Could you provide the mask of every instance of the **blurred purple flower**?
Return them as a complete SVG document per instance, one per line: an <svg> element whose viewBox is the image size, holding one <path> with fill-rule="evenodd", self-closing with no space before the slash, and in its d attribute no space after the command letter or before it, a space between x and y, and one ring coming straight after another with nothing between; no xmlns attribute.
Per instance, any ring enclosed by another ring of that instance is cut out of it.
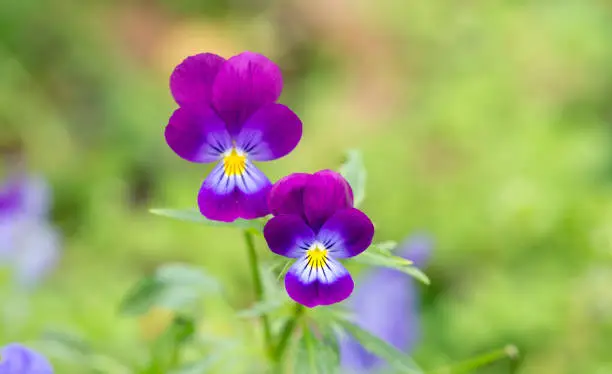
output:
<svg viewBox="0 0 612 374"><path fill-rule="evenodd" d="M54 371L49 361L44 356L39 353L20 344L13 343L0 348L0 374L53 374Z"/></svg>
<svg viewBox="0 0 612 374"><path fill-rule="evenodd" d="M54 266L59 255L60 240L58 232L48 223L48 213L50 202L50 191L45 181L41 177L20 175L10 178L0 189L0 266L7 266L13 271L16 282L23 287L30 288L36 285Z"/></svg>
<svg viewBox="0 0 612 374"><path fill-rule="evenodd" d="M307 307L337 303L347 298L353 291L354 283L349 273L337 259L356 256L368 248L374 235L374 226L368 217L358 209L353 208L353 196L350 184L339 174L329 170L323 170L311 175L302 173L292 174L278 181L272 188L269 195L269 206L275 217L268 221L264 229L264 235L269 247L274 253L297 260L290 268L285 277L285 286L290 297L295 301Z"/></svg>
<svg viewBox="0 0 612 374"><path fill-rule="evenodd" d="M198 203L201 214L212 220L231 222L238 218L253 219L269 214L266 198L272 182L254 165L252 161L270 161L283 157L292 151L300 141L302 133L302 124L298 116L287 107L277 102L283 87L282 75L277 65L263 55L250 52L244 52L227 60L214 54L204 53L188 57L176 67L170 78L170 86L173 97L180 107L173 113L165 130L165 138L171 149L182 158L195 163L218 163L203 183L198 195Z"/></svg>
<svg viewBox="0 0 612 374"><path fill-rule="evenodd" d="M375 268L365 275L349 302L356 319L358 325L403 352L410 353L420 336L420 330L418 312L418 293L413 279L409 276L396 270L385 268ZM376 372L384 368L386 364L382 359L368 352L352 337L346 336L340 342L342 367L347 373L369 373ZM415 266L422 268L428 260L432 246L430 238L424 235L416 235L408 238L396 251L396 255L406 258L414 262Z"/></svg>

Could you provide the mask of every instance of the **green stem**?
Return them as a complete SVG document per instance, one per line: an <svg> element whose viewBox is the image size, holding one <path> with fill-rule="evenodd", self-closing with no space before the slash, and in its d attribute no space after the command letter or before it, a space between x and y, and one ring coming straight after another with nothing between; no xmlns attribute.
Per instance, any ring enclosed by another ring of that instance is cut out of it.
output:
<svg viewBox="0 0 612 374"><path fill-rule="evenodd" d="M469 373L479 368L493 363L504 358L515 359L518 357L518 349L513 345L509 345L505 347L476 357L457 364L431 371L430 374L450 374Z"/></svg>
<svg viewBox="0 0 612 374"><path fill-rule="evenodd" d="M244 230L244 236L247 248L249 263L251 270L256 298L258 302L262 302L264 298L264 290L256 251L252 234L249 230ZM268 355L272 355L273 345L270 324L268 316L264 313L261 317L264 333L265 344Z"/></svg>
<svg viewBox="0 0 612 374"><path fill-rule="evenodd" d="M277 345L273 356L276 361L280 361L286 349L291 336L300 318L304 313L305 308L300 304L295 304L295 307L293 317L288 320L285 324L282 331Z"/></svg>

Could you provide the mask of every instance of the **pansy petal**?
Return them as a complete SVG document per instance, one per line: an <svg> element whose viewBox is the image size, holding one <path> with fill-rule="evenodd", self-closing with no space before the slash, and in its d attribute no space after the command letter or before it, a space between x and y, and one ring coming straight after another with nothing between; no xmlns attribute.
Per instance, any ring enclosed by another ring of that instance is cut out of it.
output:
<svg viewBox="0 0 612 374"><path fill-rule="evenodd" d="M268 203L272 214L276 215L285 214L292 214L304 217L303 195L306 184L311 175L304 173L294 173L285 177L284 177L275 183L270 191L268 199Z"/></svg>
<svg viewBox="0 0 612 374"><path fill-rule="evenodd" d="M249 161L247 161L245 172L239 176L235 176L237 189L236 193L239 201L238 208L239 217L245 219L253 219L265 216L269 213L269 209L267 199L272 184L266 176Z"/></svg>
<svg viewBox="0 0 612 374"><path fill-rule="evenodd" d="M174 70L170 78L170 88L175 101L181 106L205 106L211 102L211 94L213 83L220 69L225 62L225 59L217 55L210 53L203 53L188 57L179 64Z"/></svg>
<svg viewBox="0 0 612 374"><path fill-rule="evenodd" d="M262 106L275 102L280 96L283 84L281 71L276 64L263 55L251 52L244 52L227 60L218 73L213 86L213 104L220 116L227 124L229 132L233 135L238 134L243 123L256 111Z"/></svg>
<svg viewBox="0 0 612 374"><path fill-rule="evenodd" d="M225 173L223 163L219 162L203 183L198 196L198 203L201 213L208 219L227 222L231 222L238 218L253 219L267 215L269 211L266 199L271 185L267 177L252 164L247 162L244 173L229 175Z"/></svg>
<svg viewBox="0 0 612 374"><path fill-rule="evenodd" d="M222 153L232 146L231 139L225 127L225 125L215 114L211 109L203 108L196 110L180 108L173 113L165 130L165 137L168 144L173 151L182 158L192 162L204 163L211 162L219 159Z"/></svg>
<svg viewBox="0 0 612 374"><path fill-rule="evenodd" d="M352 190L349 184L339 173L329 170L322 170L309 177L303 192L304 213L311 227L317 232L324 223L337 211L341 209L351 208L353 205L353 197Z"/></svg>
<svg viewBox="0 0 612 374"><path fill-rule="evenodd" d="M296 147L300 140L302 135L302 123L296 114L283 104L268 104L260 109L251 116L243 126L236 140L238 146L248 154L251 159L258 161L268 161L280 158L288 154Z"/></svg>
<svg viewBox="0 0 612 374"><path fill-rule="evenodd" d="M267 222L264 228L264 236L268 245L272 252L286 257L297 258L303 256L305 252L315 240L314 234L301 217L294 215L281 215L273 218Z"/></svg>
<svg viewBox="0 0 612 374"><path fill-rule="evenodd" d="M198 204L201 214L209 219L218 221L231 222L239 217L238 200L234 194L235 186L235 179L228 176L224 173L223 163L219 162L213 169L204 182L198 194Z"/></svg>
<svg viewBox="0 0 612 374"><path fill-rule="evenodd" d="M343 301L352 293L354 286L352 278L346 269L339 263L331 258L327 258L325 266L319 268L315 268L310 266L306 257L302 257L295 262L290 268L285 277L285 286L290 297L295 301L303 305L311 308L320 305L330 305Z"/></svg>
<svg viewBox="0 0 612 374"><path fill-rule="evenodd" d="M328 250L331 255L336 258L344 258L356 256L367 249L370 245L372 241L374 233L374 228L373 224L366 214L355 208L339 210L327 220L317 235L317 240L321 242Z"/></svg>

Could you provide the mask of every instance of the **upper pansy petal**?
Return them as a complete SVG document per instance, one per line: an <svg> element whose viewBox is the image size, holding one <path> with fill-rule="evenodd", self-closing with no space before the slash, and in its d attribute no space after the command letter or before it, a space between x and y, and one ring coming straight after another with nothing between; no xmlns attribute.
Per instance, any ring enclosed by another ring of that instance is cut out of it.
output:
<svg viewBox="0 0 612 374"><path fill-rule="evenodd" d="M246 152L248 153L250 158L257 161L270 161L284 156L289 153L296 147L300 140L302 135L302 123L297 115L287 107L281 104L268 104L260 109L251 116L242 127L236 139L237 145Z"/></svg>
<svg viewBox="0 0 612 374"><path fill-rule="evenodd" d="M196 109L180 108L173 113L165 130L165 136L167 143L174 152L182 158L192 162L204 163L211 162L219 159L222 153L232 146L231 139L228 133L223 122L211 109L205 108Z"/></svg>
<svg viewBox="0 0 612 374"><path fill-rule="evenodd" d="M306 257L302 257L295 262L290 268L285 277L285 283L286 289L290 297L295 301L307 307L311 308L320 305L331 305L345 300L352 292L354 288L354 283L348 271L338 262L331 258L327 258L325 266L319 269L315 269L310 266Z"/></svg>
<svg viewBox="0 0 612 374"><path fill-rule="evenodd" d="M351 208L338 211L326 221L317 235L317 240L321 242L329 251L332 256L336 258L343 258L356 256L367 249L372 242L374 232L374 228L373 224L366 214L355 208Z"/></svg>
<svg viewBox="0 0 612 374"><path fill-rule="evenodd" d="M339 173L329 170L322 170L309 177L305 186L303 194L304 213L311 227L317 232L324 223L337 211L341 209L351 208L353 205L353 195L351 187L345 179Z"/></svg>
<svg viewBox="0 0 612 374"><path fill-rule="evenodd" d="M245 164L244 170L237 174L226 173L223 162L219 162L213 169L202 185L198 197L198 205L201 213L208 219L226 222L231 222L238 218L251 219L262 217L269 213L268 205L266 200L271 184L265 175L249 162Z"/></svg>
<svg viewBox="0 0 612 374"><path fill-rule="evenodd" d="M303 193L307 182L311 175L306 173L294 173L282 178L274 184L269 194L268 203L272 214L276 215L285 214L292 214L304 217Z"/></svg>
<svg viewBox="0 0 612 374"><path fill-rule="evenodd" d="M227 125L229 132L233 135L238 134L243 123L256 111L262 106L275 102L280 96L283 84L281 71L276 64L263 55L251 52L244 52L227 60L220 69L213 85L213 94L212 101L215 108Z"/></svg>
<svg viewBox="0 0 612 374"><path fill-rule="evenodd" d="M181 106L205 106L211 103L212 86L217 74L225 62L225 59L217 55L210 53L203 53L190 56L181 62L174 70L170 78L170 88L175 101Z"/></svg>
<svg viewBox="0 0 612 374"><path fill-rule="evenodd" d="M301 217L294 215L281 215L273 218L267 222L264 228L264 236L268 245L272 252L286 257L297 258L303 255L310 245L314 242L315 238L314 234Z"/></svg>

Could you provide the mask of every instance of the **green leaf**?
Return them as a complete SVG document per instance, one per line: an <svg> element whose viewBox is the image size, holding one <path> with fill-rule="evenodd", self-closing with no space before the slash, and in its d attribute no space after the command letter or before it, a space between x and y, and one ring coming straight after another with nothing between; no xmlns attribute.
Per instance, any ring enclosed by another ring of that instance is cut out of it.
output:
<svg viewBox="0 0 612 374"><path fill-rule="evenodd" d="M398 245L399 244L395 241L384 241L386 242L382 242L374 244L370 247L374 247L377 250L388 254L392 254L392 252Z"/></svg>
<svg viewBox="0 0 612 374"><path fill-rule="evenodd" d="M373 245L360 255L354 258L355 261L374 266L378 266L390 268L400 271L415 278L426 285L430 284L429 278L419 269L413 265L412 261L403 258L382 250L375 245Z"/></svg>
<svg viewBox="0 0 612 374"><path fill-rule="evenodd" d="M339 171L349 183L353 191L354 199L354 206L357 207L361 205L365 197L365 190L367 173L366 172L362 157L361 152L357 150L349 150L346 154L346 161L340 166Z"/></svg>
<svg viewBox="0 0 612 374"><path fill-rule="evenodd" d="M317 339L307 326L303 330L302 338L300 340L295 361L294 374L333 374L339 372L339 354L337 342L333 336L324 336L323 339Z"/></svg>
<svg viewBox="0 0 612 374"><path fill-rule="evenodd" d="M234 342L220 341L216 339L212 343L214 345L212 351L208 352L202 359L184 364L178 368L170 371L169 374L203 374L208 373L220 362L236 349L236 345Z"/></svg>
<svg viewBox="0 0 612 374"><path fill-rule="evenodd" d="M254 304L249 308L240 311L236 314L240 318L254 318L277 311L285 305L287 301L278 299L273 299L260 302Z"/></svg>
<svg viewBox="0 0 612 374"><path fill-rule="evenodd" d="M165 372L175 367L180 363L181 350L183 346L190 342L195 335L196 331L196 324L193 318L183 315L178 315L173 320L171 324L166 329L161 336L156 339L151 348L150 360L145 373L152 373Z"/></svg>
<svg viewBox="0 0 612 374"><path fill-rule="evenodd" d="M410 357L404 354L391 345L355 324L343 318L336 318L335 321L340 327L358 341L369 352L378 356L386 361L397 373L418 374L423 374L423 372Z"/></svg>
<svg viewBox="0 0 612 374"><path fill-rule="evenodd" d="M32 344L39 348L44 354L53 359L75 366L81 370L84 368L89 368L91 373L107 373L128 374L132 371L124 364L112 357L97 353L93 351L88 343L80 337L74 334L66 332L53 330L48 330L43 333L39 341Z"/></svg>
<svg viewBox="0 0 612 374"><path fill-rule="evenodd" d="M238 219L233 222L223 222L210 220L201 215L201 213L196 209L190 209L179 210L175 209L150 209L150 212L154 214L179 220L203 224L210 226L217 227L236 228L244 230L252 230L257 233L261 234L263 232L264 222L258 219L254 220L250 220Z"/></svg>
<svg viewBox="0 0 612 374"><path fill-rule="evenodd" d="M147 276L138 281L135 286L130 289L118 308L122 314L131 315L141 315L147 313L153 306L161 307L171 310L180 311L197 306L205 295L213 294L221 292L221 287L217 280L205 273L202 269L188 265L180 264L168 264L159 268L153 275Z"/></svg>

